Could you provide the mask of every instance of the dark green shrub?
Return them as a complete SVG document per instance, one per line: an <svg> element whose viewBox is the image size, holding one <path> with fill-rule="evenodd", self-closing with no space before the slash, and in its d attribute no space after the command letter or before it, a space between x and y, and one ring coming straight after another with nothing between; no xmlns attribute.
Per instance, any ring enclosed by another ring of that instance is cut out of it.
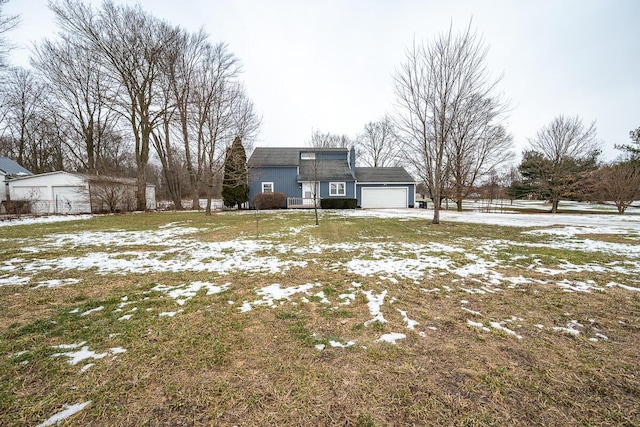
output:
<svg viewBox="0 0 640 427"><path fill-rule="evenodd" d="M321 199L321 209L356 209L357 205L357 199L345 198L325 198Z"/></svg>
<svg viewBox="0 0 640 427"><path fill-rule="evenodd" d="M286 207L286 195L282 193L274 192L268 193L259 193L254 196L252 200L252 206L256 209L260 210L269 209L278 209Z"/></svg>

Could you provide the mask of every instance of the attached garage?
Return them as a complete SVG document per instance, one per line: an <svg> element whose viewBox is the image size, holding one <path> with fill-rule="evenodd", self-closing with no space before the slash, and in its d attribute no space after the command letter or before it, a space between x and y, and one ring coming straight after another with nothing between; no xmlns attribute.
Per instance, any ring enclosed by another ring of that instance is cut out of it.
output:
<svg viewBox="0 0 640 427"><path fill-rule="evenodd" d="M361 194L361 208L408 208L408 187L363 187Z"/></svg>
<svg viewBox="0 0 640 427"><path fill-rule="evenodd" d="M401 208L413 207L415 199L415 182L403 167L356 167L356 194L358 202L358 206L364 209Z"/></svg>

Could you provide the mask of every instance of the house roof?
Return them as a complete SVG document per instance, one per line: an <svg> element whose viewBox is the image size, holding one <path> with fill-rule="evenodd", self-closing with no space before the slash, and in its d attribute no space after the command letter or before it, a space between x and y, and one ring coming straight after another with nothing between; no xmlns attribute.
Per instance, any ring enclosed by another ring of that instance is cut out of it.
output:
<svg viewBox="0 0 640 427"><path fill-rule="evenodd" d="M358 183L414 183L415 181L403 167L356 167L355 173Z"/></svg>
<svg viewBox="0 0 640 427"><path fill-rule="evenodd" d="M30 171L26 169L21 166L16 162L6 157L0 157L0 170L4 175L21 176L25 176L34 175Z"/></svg>
<svg viewBox="0 0 640 427"><path fill-rule="evenodd" d="M329 181L333 180L340 181L355 181L355 176L353 172L349 167L347 160L301 160L299 167L299 174L297 178L298 181Z"/></svg>
<svg viewBox="0 0 640 427"><path fill-rule="evenodd" d="M325 148L303 147L256 147L254 150L247 163L249 167L268 167L287 166L294 167L300 165L300 152L348 152L348 148Z"/></svg>

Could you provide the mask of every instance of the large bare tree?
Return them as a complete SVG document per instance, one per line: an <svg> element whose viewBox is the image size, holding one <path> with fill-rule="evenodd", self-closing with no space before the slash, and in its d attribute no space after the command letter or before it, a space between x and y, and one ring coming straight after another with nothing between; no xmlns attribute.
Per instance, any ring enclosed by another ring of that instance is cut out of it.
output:
<svg viewBox="0 0 640 427"><path fill-rule="evenodd" d="M7 15L2 11L4 5L8 3L8 0L0 0L0 68L6 67L6 56L9 52L11 50L12 46L6 36L6 33L13 29L18 25L20 21L20 17L16 15Z"/></svg>
<svg viewBox="0 0 640 427"><path fill-rule="evenodd" d="M449 178L448 183L449 195L456 203L458 211L462 211L463 200L473 191L479 182L495 173L497 168L513 157L512 149L513 141L511 136L500 122L506 107L497 97L492 99L472 95L463 102L457 114L452 120L451 139L447 148L448 172Z"/></svg>
<svg viewBox="0 0 640 427"><path fill-rule="evenodd" d="M48 104L45 87L42 82L29 70L22 68L11 68L6 74L2 92L3 96L4 115L0 132L10 143L11 149L7 150L18 163L28 168L33 166L30 161L31 156L36 154L31 149L37 145L38 131L46 114L43 107Z"/></svg>
<svg viewBox="0 0 640 427"><path fill-rule="evenodd" d="M99 66L100 60L98 53L64 39L56 41L44 40L36 46L32 64L40 73L52 96L53 106L68 132L64 141L73 160L74 169L92 174L99 173L114 173L113 160L108 154L113 148L108 145L119 144L117 124L117 116L109 106L108 94L113 91L107 89L107 84L113 82L105 75L106 68Z"/></svg>
<svg viewBox="0 0 640 427"><path fill-rule="evenodd" d="M367 123L364 127L363 132L357 136L356 142L359 153L358 159L364 166L373 167L377 167L396 166L399 160L400 148L399 139L392 119L388 116L384 116L383 118L377 121Z"/></svg>
<svg viewBox="0 0 640 427"><path fill-rule="evenodd" d="M133 136L137 170L137 210L146 210L146 179L151 135L155 127L162 117L163 102L159 102L158 80L164 55L178 40L179 30L155 18L137 6L116 5L113 1L105 0L97 11L79 0L62 0L49 4L57 19L59 27L69 40L82 47L98 54L99 61L97 65L104 66L114 78L113 87L121 89L112 94L114 98L113 106L128 122Z"/></svg>
<svg viewBox="0 0 640 427"><path fill-rule="evenodd" d="M487 50L481 38L469 26L463 31L455 34L452 27L445 33L439 35L429 44L414 42L411 48L407 51L405 60L395 73L395 89L397 100L397 126L403 136L406 160L411 163L412 169L427 186L434 204L433 224L440 223L440 203L443 197L443 189L447 179L448 155L456 124L464 120L465 106L473 105L472 99L490 99L500 79L491 80L485 67Z"/></svg>

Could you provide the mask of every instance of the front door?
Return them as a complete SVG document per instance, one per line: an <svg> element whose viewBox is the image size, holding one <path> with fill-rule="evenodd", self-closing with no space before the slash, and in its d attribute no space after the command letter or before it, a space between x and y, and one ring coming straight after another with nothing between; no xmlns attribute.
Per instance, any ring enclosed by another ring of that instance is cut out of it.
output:
<svg viewBox="0 0 640 427"><path fill-rule="evenodd" d="M314 202L314 199L317 199L319 195L317 193L318 186L317 183L309 182L302 182L302 191L303 205L313 206Z"/></svg>

